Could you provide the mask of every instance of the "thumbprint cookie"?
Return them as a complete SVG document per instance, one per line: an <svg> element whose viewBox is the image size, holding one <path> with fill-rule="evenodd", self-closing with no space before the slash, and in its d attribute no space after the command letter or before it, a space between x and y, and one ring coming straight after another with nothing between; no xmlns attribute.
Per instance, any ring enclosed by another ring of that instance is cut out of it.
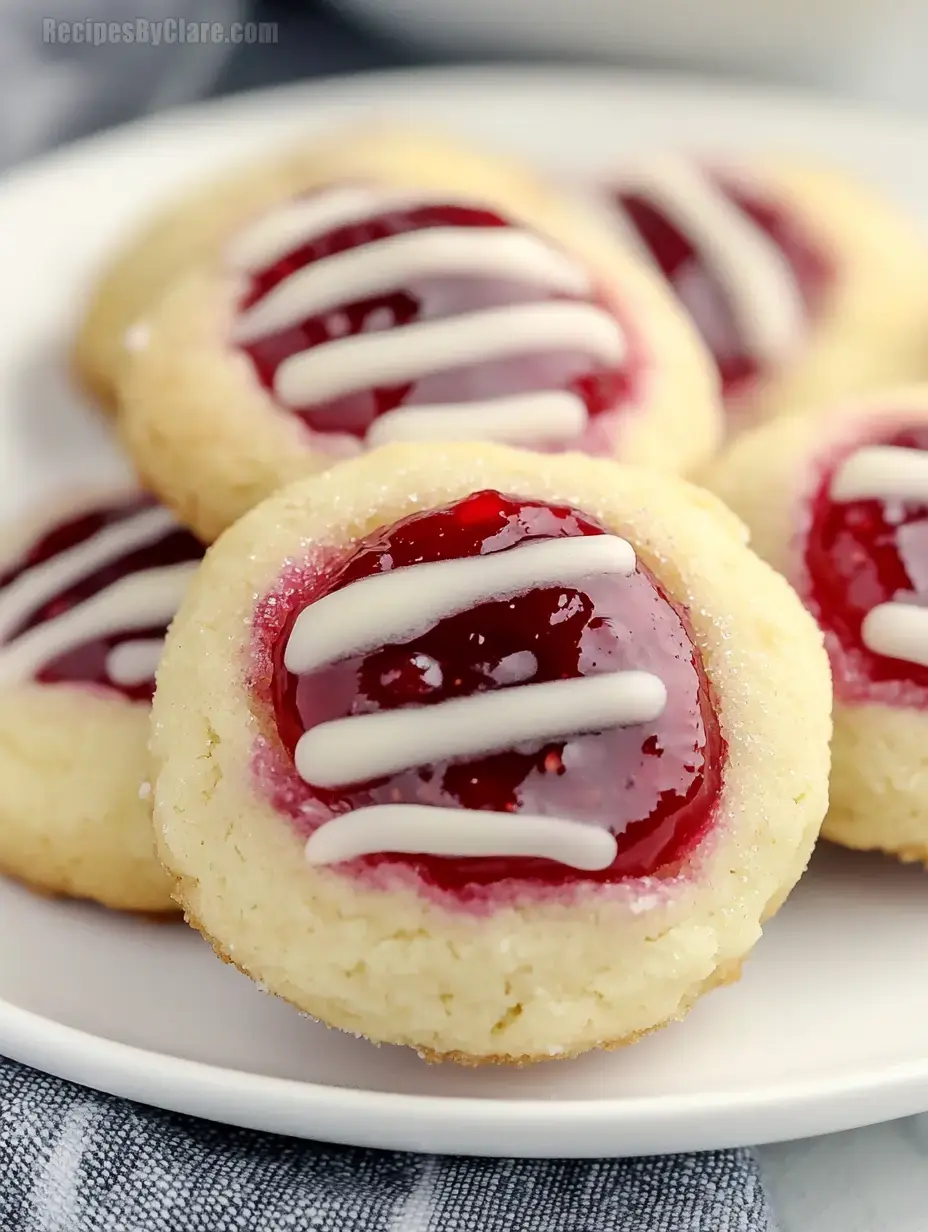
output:
<svg viewBox="0 0 928 1232"><path fill-rule="evenodd" d="M835 171L772 158L712 167L669 155L630 165L613 176L607 190L607 209L627 243L662 274L697 326L717 365L731 428L781 413L816 411L847 395L928 376L925 321L928 316L928 243L914 226L876 193Z"/></svg>
<svg viewBox="0 0 928 1232"><path fill-rule="evenodd" d="M151 821L151 790L147 743L155 671L167 628L203 550L166 512L135 492L108 491L72 495L6 536L0 557L0 870L47 894L92 899L112 908L154 913L177 910L170 897L171 883L155 855Z"/></svg>
<svg viewBox="0 0 928 1232"><path fill-rule="evenodd" d="M784 419L754 430L732 446L711 475L712 486L751 526L754 548L790 580L823 631L833 670L835 699L831 803L822 834L852 848L885 850L904 860L928 861L928 455L928 386L885 393L869 402L813 419Z"/></svg>
<svg viewBox="0 0 928 1232"><path fill-rule="evenodd" d="M746 547L741 524L709 494L672 477L581 455L542 455L491 444L390 445L282 490L244 517L213 546L169 635L153 709L156 838L187 915L221 954L269 989L330 1026L466 1064L530 1062L624 1044L682 1015L705 990L731 979L805 866L826 809L831 693L821 634L785 582Z"/></svg>
<svg viewBox="0 0 928 1232"><path fill-rule="evenodd" d="M119 427L143 480L201 537L209 539L280 485L379 444L412 440L493 439L544 451L577 450L687 471L714 453L722 424L716 374L692 327L658 278L593 221L559 197L483 160L416 137L381 135L349 143L339 158L320 159L275 202L214 229L204 262L146 310L142 332L121 371ZM189 224L184 210L174 220L178 230Z"/></svg>

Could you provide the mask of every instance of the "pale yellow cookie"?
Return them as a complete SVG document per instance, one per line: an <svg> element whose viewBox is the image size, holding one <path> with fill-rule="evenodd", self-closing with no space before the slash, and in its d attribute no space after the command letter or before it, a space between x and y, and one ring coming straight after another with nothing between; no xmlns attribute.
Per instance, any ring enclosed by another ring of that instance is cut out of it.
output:
<svg viewBox="0 0 928 1232"><path fill-rule="evenodd" d="M709 166L667 155L650 157L618 169L607 186L606 205L627 241L655 261L688 309L715 357L723 380L730 425L734 430L782 413L815 413L848 396L928 376L928 240L916 224L874 188L834 168L794 158L763 156Z"/></svg>
<svg viewBox="0 0 928 1232"><path fill-rule="evenodd" d="M622 248L599 222L523 172L440 140L396 132L349 136L338 149L304 155L289 179L254 169L238 186L226 184L178 211L140 244L136 252L168 249L163 269L180 273L170 253L174 235L198 233L200 261L157 299L153 282L119 368L120 432L142 478L202 537L209 539L280 485L388 440L493 439L544 450L580 450L685 472L705 462L716 449L722 424L715 375L692 327L656 276ZM117 284L131 280L140 256L129 258Z"/></svg>
<svg viewBox="0 0 928 1232"><path fill-rule="evenodd" d="M7 535L2 552L0 596L0 870L45 893L91 899L109 907L145 913L174 913L170 881L156 856L151 821L151 787L148 756L149 704L164 632L202 550L168 513L134 491L118 490L73 492L45 507Z"/></svg>
<svg viewBox="0 0 928 1232"><path fill-rule="evenodd" d="M884 850L903 859L923 859L928 848L928 657L928 627L925 623L928 507L928 386L891 390L812 418L786 418L748 433L723 455L708 478L712 488L749 524L754 548L791 581L824 630L834 672L835 698L830 809L822 833L848 847Z"/></svg>
<svg viewBox="0 0 928 1232"><path fill-rule="evenodd" d="M170 883L156 856L153 844L147 744L149 718L148 707L63 686L29 686L0 692L0 871L48 894L91 899L111 908L148 913L176 912Z"/></svg>
<svg viewBox="0 0 928 1232"><path fill-rule="evenodd" d="M386 446L279 492L244 517L211 548L169 635L153 709L156 835L188 918L223 956L275 994L334 1027L466 1064L523 1063L624 1044L682 1015L704 990L731 979L806 866L826 807L831 691L822 637L788 585L744 546L743 527L714 497L675 478L577 455L543 456L494 445Z"/></svg>

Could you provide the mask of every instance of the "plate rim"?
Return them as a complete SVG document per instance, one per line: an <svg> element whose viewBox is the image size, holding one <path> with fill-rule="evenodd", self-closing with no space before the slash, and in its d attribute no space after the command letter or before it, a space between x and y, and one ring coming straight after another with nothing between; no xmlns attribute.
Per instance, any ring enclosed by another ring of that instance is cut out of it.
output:
<svg viewBox="0 0 928 1232"><path fill-rule="evenodd" d="M851 1081L836 1076L739 1092L582 1099L524 1100L402 1093L335 1086L235 1069L128 1044L57 1022L0 998L0 1047L8 1058L79 1085L159 1108L249 1129L316 1138L318 1122L329 1118L338 1125L351 1125L350 1131L325 1132L324 1141L366 1147L494 1157L603 1157L615 1138L622 1156L656 1153L647 1135L638 1150L624 1139L629 1129L661 1131L669 1116L675 1120L675 1144L660 1153L744 1146L742 1120L779 1112L794 1114L817 1109L825 1102L842 1105L840 1116L828 1115L826 1131L810 1120L808 1133L797 1133L793 1123L751 1139L750 1145L766 1144L850 1129L923 1111L928 1104L928 1061L906 1061L858 1072ZM588 1144L573 1142L566 1156L562 1139L544 1148L550 1127L539 1128L539 1109L555 1106L558 1134L572 1130L594 1134ZM891 1117L866 1111L867 1095L898 1095ZM505 1149L495 1149L492 1142L512 1131L533 1131L528 1152L506 1139ZM704 1143L705 1122L713 1117L726 1117L709 1148ZM478 1145L462 1151L461 1138ZM363 1111L366 1122L350 1120ZM233 1109L229 1097L242 1101Z"/></svg>
<svg viewBox="0 0 928 1232"><path fill-rule="evenodd" d="M0 1050L12 1059L83 1086L158 1107L257 1130L268 1129L352 1145L471 1155L594 1157L616 1150L624 1155L653 1153L655 1140L672 1143L657 1150L705 1150L708 1133L716 1147L744 1145L749 1120L770 1119L760 1141L772 1142L847 1129L928 1109L928 1045L924 1057L742 1091L583 1099L574 1098L528 1099L406 1093L333 1086L226 1067L129 1044L68 1025L0 998ZM141 137L188 124L225 126L240 117L294 113L306 104L343 101L354 91L372 105L378 93L426 92L453 82L457 88L548 85L562 92L601 90L647 100L693 102L710 108L737 101L749 108L809 119L824 126L863 126L868 132L928 145L928 117L784 87L672 72L644 72L578 64L507 65L478 63L340 75L214 99L128 122L55 149L7 173L0 183L0 204L19 193L39 192L46 177L79 173L88 162L98 164ZM528 1152L506 1137L509 1131L522 1133ZM640 1150L627 1137L630 1130L641 1131ZM540 1116L541 1108L556 1109L554 1116ZM675 1133L661 1132L672 1119Z"/></svg>

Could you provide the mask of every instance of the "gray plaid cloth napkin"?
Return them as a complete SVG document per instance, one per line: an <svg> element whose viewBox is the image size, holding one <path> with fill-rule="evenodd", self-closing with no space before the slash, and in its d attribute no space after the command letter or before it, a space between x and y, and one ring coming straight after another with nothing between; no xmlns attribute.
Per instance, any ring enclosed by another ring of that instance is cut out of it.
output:
<svg viewBox="0 0 928 1232"><path fill-rule="evenodd" d="M333 1147L230 1128L154 1110L90 1091L0 1058L0 1228L5 1232L775 1232L754 1157L747 1150L629 1160L545 1161L445 1158Z"/></svg>

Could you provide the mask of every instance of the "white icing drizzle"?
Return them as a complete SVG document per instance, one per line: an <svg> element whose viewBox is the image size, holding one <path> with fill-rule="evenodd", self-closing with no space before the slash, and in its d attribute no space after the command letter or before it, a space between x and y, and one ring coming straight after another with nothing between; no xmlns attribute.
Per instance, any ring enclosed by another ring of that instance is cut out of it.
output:
<svg viewBox="0 0 928 1232"><path fill-rule="evenodd" d="M626 540L608 534L528 542L507 550L481 556L414 565L367 577L325 596L305 608L294 623L285 652L285 667L294 674L307 674L338 661L363 654L383 645L413 640L445 618L490 601L511 598L528 591L551 585L569 586L591 576L606 574L628 575L635 571L635 551Z"/></svg>
<svg viewBox="0 0 928 1232"><path fill-rule="evenodd" d="M409 280L435 275L484 275L531 283L570 295L582 295L590 292L590 280L582 267L532 233L512 228L473 228L437 227L392 236L309 264L285 279L240 317L234 332L235 341L246 343L293 326L308 317L322 314L344 304L395 291Z"/></svg>
<svg viewBox="0 0 928 1232"><path fill-rule="evenodd" d="M794 270L777 244L716 186L705 172L684 161L666 155L628 170L614 187L620 193L642 197L683 234L724 289L744 344L766 367L788 361L802 341L806 327L806 311Z"/></svg>
<svg viewBox="0 0 928 1232"><path fill-rule="evenodd" d="M834 473L829 486L829 494L836 503L866 500L928 504L928 454L921 450L892 446L875 445L862 447L847 457ZM879 604L867 613L861 625L862 642L872 653L928 667L928 609L913 602L916 593L900 594L896 601ZM907 540L923 538L922 523L901 527L897 532L899 550L909 571L905 548Z"/></svg>
<svg viewBox="0 0 928 1232"><path fill-rule="evenodd" d="M309 864L325 866L380 852L435 855L453 857L519 856L549 859L580 870L595 871L608 867L616 857L617 843L613 834L598 826L548 816L451 809L411 804L368 806L331 819L312 834L304 849Z"/></svg>
<svg viewBox="0 0 928 1232"><path fill-rule="evenodd" d="M928 504L928 454L921 450L892 446L867 446L850 455L836 471L831 481L829 492L835 502L848 502L871 499L883 501L901 500Z"/></svg>
<svg viewBox="0 0 928 1232"><path fill-rule="evenodd" d="M0 591L0 639L4 638L36 609L96 570L131 552L152 544L179 527L173 517L164 509L152 508L105 527L90 538L21 573L12 583Z"/></svg>
<svg viewBox="0 0 928 1232"><path fill-rule="evenodd" d="M28 630L0 651L0 683L7 684L28 679L46 663L89 640L135 629L142 629L170 622L179 607L198 562L191 561L129 574L75 607Z"/></svg>
<svg viewBox="0 0 928 1232"><path fill-rule="evenodd" d="M145 638L126 641L118 644L111 649L106 659L106 670L111 682L126 687L138 686L154 678L163 650L164 638Z"/></svg>
<svg viewBox="0 0 928 1232"><path fill-rule="evenodd" d="M667 690L659 677L644 671L624 671L546 682L526 683L538 668L535 656L529 650L513 653L497 666L500 689L422 706L346 717L319 724L302 734L295 751L295 766L303 781L320 788L341 788L420 766L517 749L533 750L556 740L655 720L666 708ZM489 601L508 598L549 585L569 586L596 574L633 574L637 560L632 546L620 537L605 535L539 541L483 556L409 566L363 579L313 603L297 617L285 651L285 665L291 672L306 673L384 645L413 639L446 618ZM380 851L455 857L488 855L547 858L586 871L608 867L616 857L616 839L608 830L582 822L539 815L496 813L407 804L368 805L328 821L309 838L305 857L312 864L332 864Z"/></svg>
<svg viewBox="0 0 928 1232"><path fill-rule="evenodd" d="M513 395L484 401L457 404L409 406L378 416L368 430L366 441L372 447L394 441L479 439L501 441L514 445L530 445L560 444L579 438L587 426L588 414L583 400L566 390Z"/></svg>
<svg viewBox="0 0 928 1232"><path fill-rule="evenodd" d="M861 631L864 645L874 653L928 667L928 608L904 602L890 602L877 605L864 618Z"/></svg>
<svg viewBox="0 0 928 1232"><path fill-rule="evenodd" d="M258 272L275 264L290 253L334 230L360 223L389 211L449 204L447 192L390 188L385 186L356 184L332 188L295 199L288 204L263 215L232 240L226 251L226 261L232 268L247 272ZM457 198L451 204L480 207L478 203Z"/></svg>
<svg viewBox="0 0 928 1232"><path fill-rule="evenodd" d="M276 369L273 394L282 404L295 408L311 406L384 384L413 382L445 369L491 362L552 349L576 351L599 363L619 365L627 354L627 343L618 321L603 308L581 299L511 305L336 338L289 357ZM593 289L588 269L541 236L512 225L504 227L436 227L388 236L310 263L285 278L242 314L233 326L233 339L248 345L315 315L334 312L340 306L397 290L413 280L435 276L483 276L535 286L547 294L586 297ZM542 391L534 395L504 396L462 404L400 408L386 424L376 419L368 435L368 444L411 439L493 439L528 445L558 445L580 438L587 425L587 409L580 398ZM380 186L350 185L302 198L257 220L226 251L230 266L248 273L267 268L288 253L338 227L401 208L449 203L446 194L390 190ZM451 202L480 208L478 202Z"/></svg>
<svg viewBox="0 0 928 1232"><path fill-rule="evenodd" d="M378 712L324 722L304 733L296 747L295 762L298 773L307 783L322 788L343 787L426 764L502 752L528 742L541 744L579 734L656 720L666 706L666 688L656 675L638 671L618 672L525 685L448 700L435 705Z"/></svg>
<svg viewBox="0 0 928 1232"><path fill-rule="evenodd" d="M623 360L627 346L617 322L608 312L592 304L568 301L551 301L487 309L450 318L423 321L385 331L337 339L287 358L275 371L274 392L286 405L300 407L324 402L371 387L415 381L437 371L551 349L582 351L601 363L615 365Z"/></svg>

